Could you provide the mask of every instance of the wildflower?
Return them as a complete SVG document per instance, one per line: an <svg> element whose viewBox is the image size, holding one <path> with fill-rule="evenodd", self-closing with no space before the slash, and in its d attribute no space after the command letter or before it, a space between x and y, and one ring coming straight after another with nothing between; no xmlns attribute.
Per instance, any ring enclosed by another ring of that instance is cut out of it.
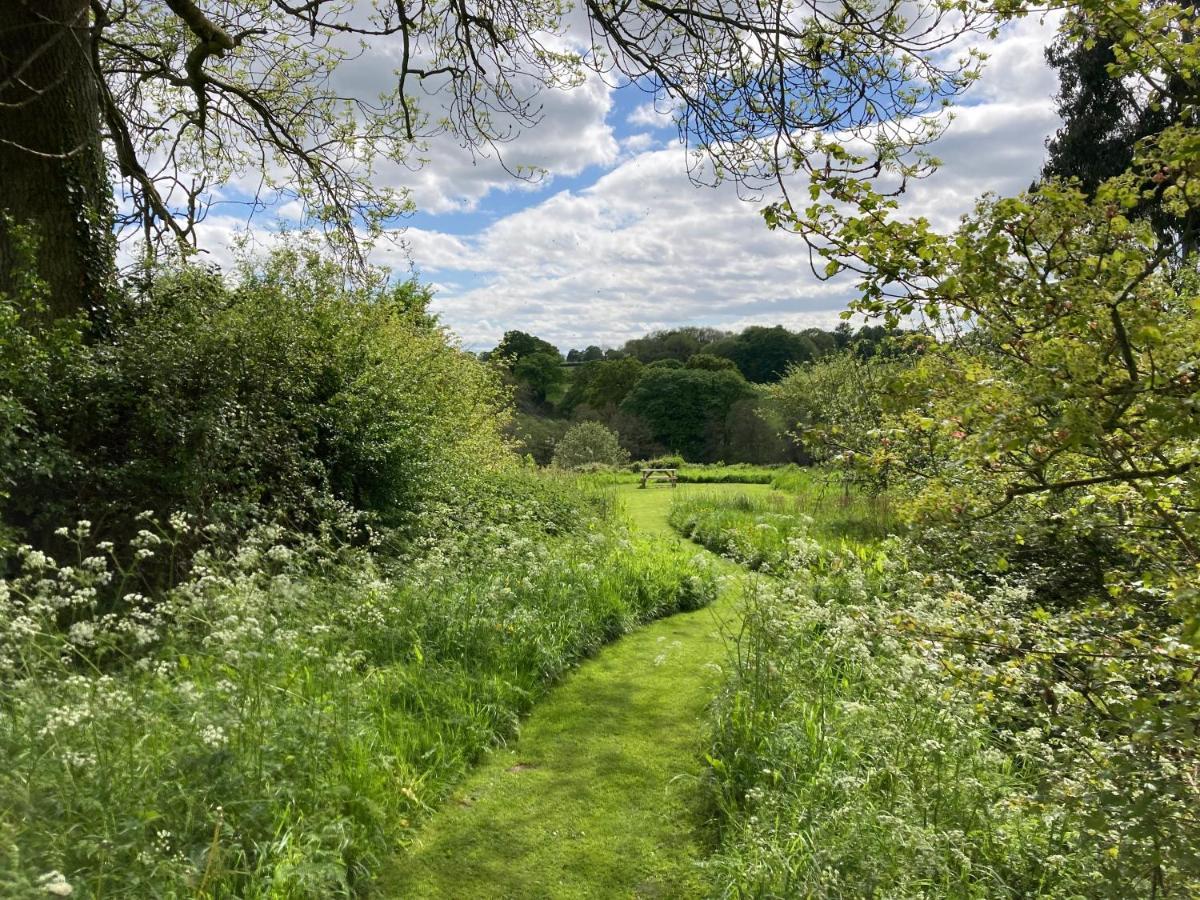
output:
<svg viewBox="0 0 1200 900"><path fill-rule="evenodd" d="M82 646L87 646L95 644L95 628L94 623L87 621L81 621L73 624L70 628L68 634L69 640L73 643Z"/></svg>
<svg viewBox="0 0 1200 900"><path fill-rule="evenodd" d="M56 870L44 874L39 878L38 886L47 893L59 897L66 897L72 895L74 890L72 885L66 881L65 876L60 872Z"/></svg>
<svg viewBox="0 0 1200 900"><path fill-rule="evenodd" d="M224 729L219 726L211 725L206 725L202 732L201 738L205 745L212 749L219 749L227 743L227 737Z"/></svg>
<svg viewBox="0 0 1200 900"><path fill-rule="evenodd" d="M55 562L52 558L40 551L27 547L22 548L24 551L24 562L26 569L33 571L37 571L47 568L53 568L56 566Z"/></svg>

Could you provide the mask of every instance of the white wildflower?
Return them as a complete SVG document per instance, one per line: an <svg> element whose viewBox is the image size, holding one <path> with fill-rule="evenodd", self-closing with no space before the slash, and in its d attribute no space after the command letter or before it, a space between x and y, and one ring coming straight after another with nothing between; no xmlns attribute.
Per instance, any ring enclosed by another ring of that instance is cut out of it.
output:
<svg viewBox="0 0 1200 900"><path fill-rule="evenodd" d="M203 743L211 749L219 749L227 744L227 737L224 729L219 726L213 725L206 725L203 730L201 736Z"/></svg>
<svg viewBox="0 0 1200 900"><path fill-rule="evenodd" d="M39 878L38 886L47 893L54 896L63 897L72 896L74 889L61 872L54 870L44 874Z"/></svg>

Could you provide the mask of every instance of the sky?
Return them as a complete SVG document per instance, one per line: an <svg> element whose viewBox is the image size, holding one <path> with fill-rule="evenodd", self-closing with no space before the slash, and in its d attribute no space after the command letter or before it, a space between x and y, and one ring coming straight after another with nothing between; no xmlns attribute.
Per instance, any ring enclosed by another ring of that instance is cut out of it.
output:
<svg viewBox="0 0 1200 900"><path fill-rule="evenodd" d="M738 330L750 324L834 327L854 293L850 283L820 283L810 272L807 252L799 236L767 230L760 213L770 198L740 199L733 185L698 187L688 179L685 153L670 117L656 112L650 97L633 84L618 88L592 76L579 89L543 95L543 121L503 148L508 165L537 165L546 173L536 184L516 180L493 158L475 158L448 139L434 142L422 169L382 168L378 177L409 189L417 208L397 243L378 247L373 259L403 276L410 272L436 288L433 309L468 349L489 349L510 328L531 332L561 347L614 346L653 330L688 324ZM1058 83L1043 58L1053 27L1035 20L1021 20L983 47L990 56L981 78L960 101L953 123L932 150L945 165L933 176L908 187L905 210L928 216L936 226L949 229L983 192L1012 193L1029 186L1043 163L1046 139L1058 126L1052 98ZM209 242L220 247L242 223L214 220L208 224ZM373 78L390 79L388 68L376 65L354 73L368 89Z"/></svg>

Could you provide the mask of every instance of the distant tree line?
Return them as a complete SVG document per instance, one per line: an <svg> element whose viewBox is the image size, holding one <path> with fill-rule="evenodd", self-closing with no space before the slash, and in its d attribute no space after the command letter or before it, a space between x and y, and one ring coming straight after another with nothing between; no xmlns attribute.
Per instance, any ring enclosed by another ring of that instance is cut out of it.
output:
<svg viewBox="0 0 1200 900"><path fill-rule="evenodd" d="M523 450L541 464L547 464L572 422L598 422L617 432L623 449L638 460L664 453L680 453L689 460L766 463L807 460L806 450L788 432L768 388L795 369L828 357L872 358L883 351L885 341L899 332L880 326L865 326L856 330L844 322L832 330L812 328L797 332L778 326L751 326L738 333L693 326L658 331L628 341L619 349L593 345L563 354L545 339L520 331L508 331L493 350L480 354L504 373L514 391L517 410L510 432Z"/></svg>

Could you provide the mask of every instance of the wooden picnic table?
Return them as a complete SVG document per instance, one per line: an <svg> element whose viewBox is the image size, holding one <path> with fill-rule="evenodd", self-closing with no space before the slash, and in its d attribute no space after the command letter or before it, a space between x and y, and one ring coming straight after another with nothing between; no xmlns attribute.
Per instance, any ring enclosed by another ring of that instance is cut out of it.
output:
<svg viewBox="0 0 1200 900"><path fill-rule="evenodd" d="M674 468L646 468L641 470L641 479L640 488L645 488L653 476L655 481L668 481L673 489L676 486L678 477L677 474L678 470Z"/></svg>

